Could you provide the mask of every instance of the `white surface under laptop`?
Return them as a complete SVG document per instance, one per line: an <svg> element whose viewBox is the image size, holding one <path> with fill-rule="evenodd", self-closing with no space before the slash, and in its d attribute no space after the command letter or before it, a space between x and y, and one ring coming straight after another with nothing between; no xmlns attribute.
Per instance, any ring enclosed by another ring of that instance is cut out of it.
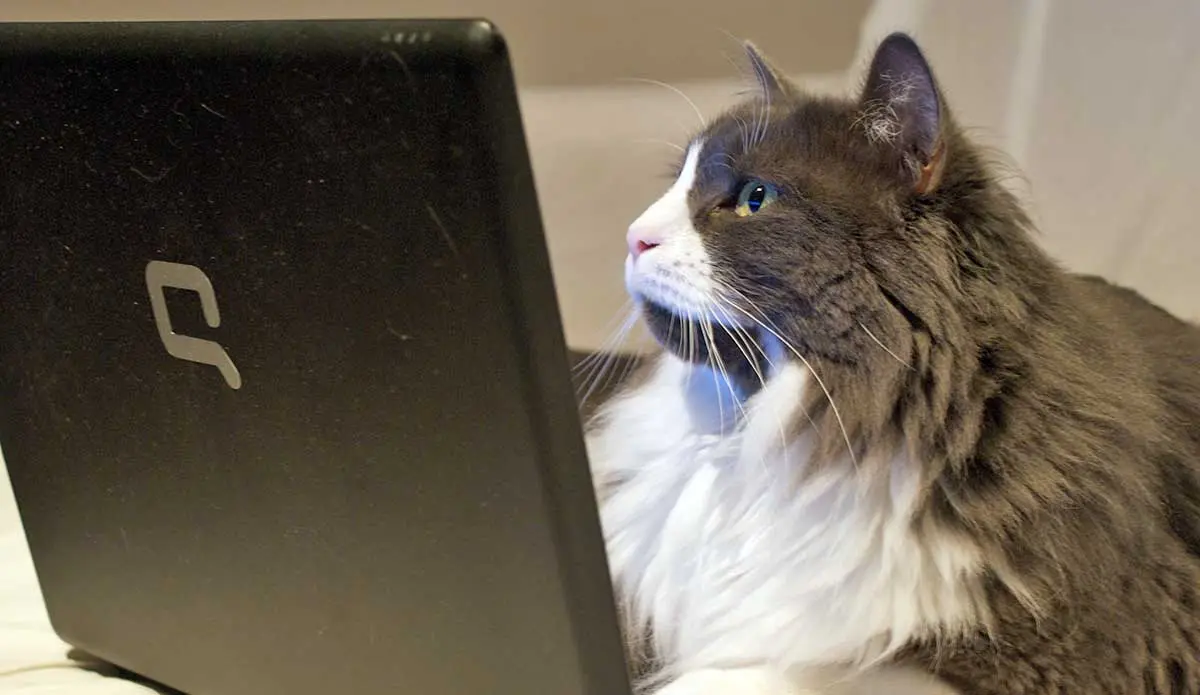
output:
<svg viewBox="0 0 1200 695"><path fill-rule="evenodd" d="M0 452L0 693L7 695L148 695L156 692L142 685L116 677L112 669L101 665L77 661L71 658L71 649L54 634L48 619L17 510L2 452Z"/></svg>

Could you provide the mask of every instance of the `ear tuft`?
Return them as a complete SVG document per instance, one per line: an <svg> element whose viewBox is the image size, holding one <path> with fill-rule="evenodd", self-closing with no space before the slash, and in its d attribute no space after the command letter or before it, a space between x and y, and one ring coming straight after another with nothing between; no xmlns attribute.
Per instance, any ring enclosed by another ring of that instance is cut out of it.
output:
<svg viewBox="0 0 1200 695"><path fill-rule="evenodd" d="M743 45L756 80L765 96L776 97L788 95L793 91L793 87L784 74L770 62L760 50L751 42L745 41Z"/></svg>
<svg viewBox="0 0 1200 695"><path fill-rule="evenodd" d="M945 145L942 132L943 119L941 97L930 67L914 40L906 34L894 33L887 37L877 49L871 64L861 99L861 122L868 138L874 142L891 144L902 152L914 175L914 187L919 194L929 193L937 187L945 161Z"/></svg>

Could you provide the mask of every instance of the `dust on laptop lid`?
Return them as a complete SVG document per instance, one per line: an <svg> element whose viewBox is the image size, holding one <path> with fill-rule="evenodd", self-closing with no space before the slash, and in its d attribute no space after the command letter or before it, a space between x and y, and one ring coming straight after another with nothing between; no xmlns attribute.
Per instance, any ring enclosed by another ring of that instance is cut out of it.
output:
<svg viewBox="0 0 1200 695"><path fill-rule="evenodd" d="M603 555L515 94L503 42L486 22L353 22L11 25L0 28L0 264L0 437L50 613L63 638L115 663L181 689L226 694L307 693L620 693L626 686Z"/></svg>

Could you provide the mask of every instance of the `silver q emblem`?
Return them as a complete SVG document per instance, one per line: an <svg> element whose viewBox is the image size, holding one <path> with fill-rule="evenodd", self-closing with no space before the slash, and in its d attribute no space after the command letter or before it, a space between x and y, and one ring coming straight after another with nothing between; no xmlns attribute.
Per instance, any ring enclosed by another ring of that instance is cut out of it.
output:
<svg viewBox="0 0 1200 695"><path fill-rule="evenodd" d="M185 335L177 334L173 331L163 289L169 287L194 291L199 295L205 320L210 327L217 328L220 324L220 314L213 286L206 274L195 266L161 261L150 261L145 270L145 279L159 336L167 352L174 357L216 367L232 389L239 389L242 384L241 376L235 364L222 346L216 342Z"/></svg>

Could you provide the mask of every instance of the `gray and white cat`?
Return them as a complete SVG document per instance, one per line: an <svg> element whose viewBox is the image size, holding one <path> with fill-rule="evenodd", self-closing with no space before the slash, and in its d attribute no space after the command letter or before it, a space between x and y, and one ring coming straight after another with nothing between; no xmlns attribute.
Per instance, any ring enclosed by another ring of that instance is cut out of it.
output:
<svg viewBox="0 0 1200 695"><path fill-rule="evenodd" d="M674 184L629 227L625 282L664 353L602 408L589 426L589 443L612 571L631 644L648 658L646 687L663 695L773 695L841 692L994 695L1200 693L1200 331L1122 288L1064 271L1033 244L1026 216L955 122L916 43L896 33L878 47L859 99L840 100L803 94L748 46L761 91L706 126L687 146Z"/></svg>

